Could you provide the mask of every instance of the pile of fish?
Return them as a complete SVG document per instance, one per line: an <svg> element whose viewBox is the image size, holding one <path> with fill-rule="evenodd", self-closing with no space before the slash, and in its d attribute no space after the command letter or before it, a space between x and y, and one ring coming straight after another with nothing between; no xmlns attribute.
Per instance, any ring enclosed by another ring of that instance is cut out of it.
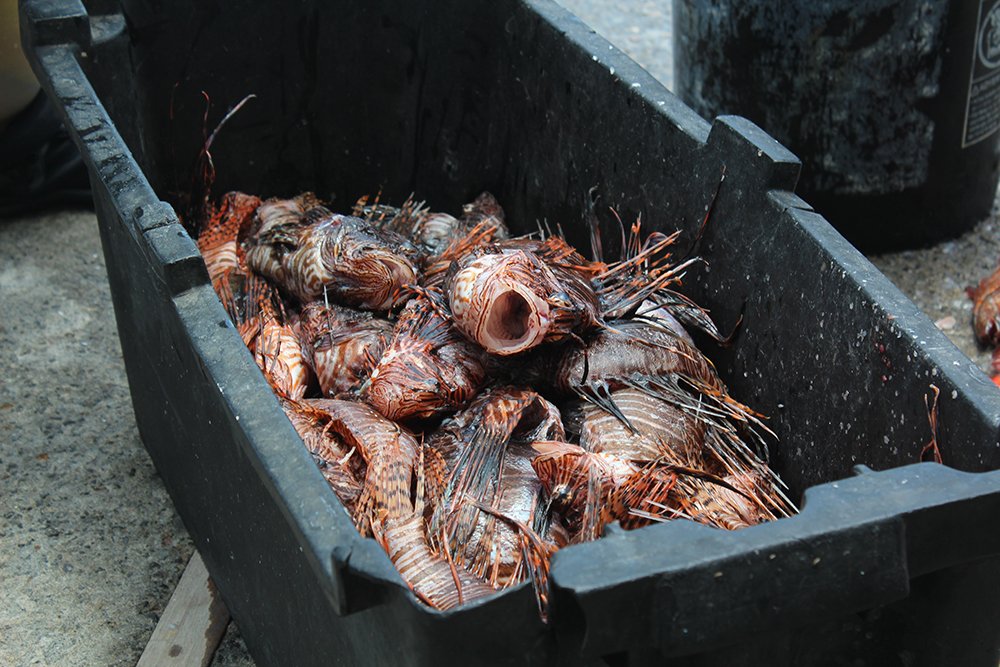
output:
<svg viewBox="0 0 1000 667"><path fill-rule="evenodd" d="M559 547L595 539L613 522L627 529L682 518L733 530L795 512L763 456L766 430L759 415L730 396L710 361L694 346L688 327L722 339L707 313L675 289L694 259L675 262L671 254L678 235L650 234L644 238L637 222L623 238L622 258L605 263L595 241L595 259L587 259L558 235L542 233L512 238L499 203L486 192L455 216L431 211L411 198L397 208L363 198L349 214L334 213L312 194L265 200L235 191L208 205L198 222L198 243L217 293L306 447L361 532L376 538L419 600L445 610L528 580L533 584L543 618L548 604L548 562Z"/></svg>

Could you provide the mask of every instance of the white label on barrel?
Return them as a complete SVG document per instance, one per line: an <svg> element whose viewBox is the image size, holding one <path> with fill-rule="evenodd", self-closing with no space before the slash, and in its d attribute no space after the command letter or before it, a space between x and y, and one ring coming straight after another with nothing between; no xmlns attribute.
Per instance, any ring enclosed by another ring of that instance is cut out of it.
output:
<svg viewBox="0 0 1000 667"><path fill-rule="evenodd" d="M962 144L963 148L987 138L1000 127L1000 0L995 0L987 7L988 0L980 0L980 8L977 26L973 63L967 100L964 132Z"/></svg>

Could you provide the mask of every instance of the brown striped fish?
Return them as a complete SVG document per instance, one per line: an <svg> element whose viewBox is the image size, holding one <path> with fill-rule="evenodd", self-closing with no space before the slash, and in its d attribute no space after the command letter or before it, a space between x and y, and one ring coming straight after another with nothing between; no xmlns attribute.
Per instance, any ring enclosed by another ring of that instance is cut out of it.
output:
<svg viewBox="0 0 1000 667"><path fill-rule="evenodd" d="M540 481L530 465L534 455L529 442L541 436L561 437L563 432L557 409L532 390L499 386L482 394L445 429L445 437L431 437L429 444L441 448L445 459L452 462L444 494L429 523L431 534L454 559L494 585L507 586L529 578L531 567L543 567L549 553L557 548L558 522L552 520ZM537 553L537 544L545 545L542 554Z"/></svg>
<svg viewBox="0 0 1000 667"><path fill-rule="evenodd" d="M304 303L321 298L325 298L343 304L371 310L387 310L403 303L403 286L416 284L418 252L409 242L395 234L378 230L363 219L333 213L321 206L304 201L293 204L272 204L276 212L265 219L270 209L264 211L259 231L247 252L247 261L251 268L272 280Z"/></svg>
<svg viewBox="0 0 1000 667"><path fill-rule="evenodd" d="M374 316L371 312L315 301L305 306L301 311L298 322L298 330L304 353L316 376L324 396L333 398L343 394L356 393L368 379L381 356L394 326L390 321Z"/></svg>
<svg viewBox="0 0 1000 667"><path fill-rule="evenodd" d="M521 353L545 342L559 341L577 331L589 329L597 325L597 298L586 279L572 271L553 267L536 250L521 243L489 245L469 254L452 266L446 289L451 313L456 328L490 353L505 356Z"/></svg>
<svg viewBox="0 0 1000 667"><path fill-rule="evenodd" d="M417 296L410 301L400 314L391 338L362 392L362 398L387 418L395 420L421 420L448 413L465 407L485 383L487 370L484 353L457 332L438 306L425 296Z"/></svg>
<svg viewBox="0 0 1000 667"><path fill-rule="evenodd" d="M304 402L282 400L280 404L328 483L349 512L353 515L362 490L361 480L365 477L365 464L361 454L356 454L337 436L327 426L330 421L330 415L317 407Z"/></svg>

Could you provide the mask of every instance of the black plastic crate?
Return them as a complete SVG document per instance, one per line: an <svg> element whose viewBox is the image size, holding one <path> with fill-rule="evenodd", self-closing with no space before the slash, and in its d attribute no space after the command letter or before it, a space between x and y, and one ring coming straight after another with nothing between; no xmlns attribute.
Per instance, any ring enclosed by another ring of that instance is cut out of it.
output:
<svg viewBox="0 0 1000 667"><path fill-rule="evenodd" d="M323 2L94 2L87 6L68 0L22 0L22 33L40 80L61 111L90 168L112 293L136 417L144 443L256 660L260 665L534 663L694 665L996 665L1000 643L1000 392L893 286L793 192L800 164L787 150L746 120L730 116L706 123L616 49L559 6L546 0ZM779 439L770 456L803 511L791 518L729 533L678 520L563 549L552 561L552 623L541 624L528 586L449 612L430 611L413 597L376 543L360 537L292 430L213 292L196 248L167 203L190 187L190 169L202 139L203 89L214 103L210 123L249 92L258 96L231 121L213 147L220 194L231 187L266 196L313 190L343 206L381 186L384 200L399 201L412 191L446 211L489 189L523 229L557 223L582 247L591 204L609 231L613 205L627 221L642 213L647 229L695 231L726 172L700 251L708 265L691 275L687 289L726 330L743 318L732 347L710 352L733 394L765 414ZM915 464L930 433L924 402L932 383L941 390L939 442L946 465Z"/></svg>

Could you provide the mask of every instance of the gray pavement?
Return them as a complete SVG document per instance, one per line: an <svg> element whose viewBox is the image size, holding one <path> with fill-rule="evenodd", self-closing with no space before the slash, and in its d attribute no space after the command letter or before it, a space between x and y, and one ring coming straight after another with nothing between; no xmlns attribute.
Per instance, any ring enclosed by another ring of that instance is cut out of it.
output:
<svg viewBox="0 0 1000 667"><path fill-rule="evenodd" d="M0 443L0 665L134 665L193 548L139 439L130 403L95 217L91 213L61 212L0 223Z"/></svg>
<svg viewBox="0 0 1000 667"><path fill-rule="evenodd" d="M135 425L111 305L95 218L91 213L59 212L0 222L0 522L0 665L134 665L194 549L139 439ZM995 214L963 237L930 249L873 257L873 262L944 329L960 349L986 369L989 355L975 346L969 325L971 306L962 290L992 269L1000 255L1000 225ZM614 4L592 0L565 0L564 4L663 81L671 79L669 2L632 1ZM231 627L213 663L218 667L253 665L236 628Z"/></svg>

